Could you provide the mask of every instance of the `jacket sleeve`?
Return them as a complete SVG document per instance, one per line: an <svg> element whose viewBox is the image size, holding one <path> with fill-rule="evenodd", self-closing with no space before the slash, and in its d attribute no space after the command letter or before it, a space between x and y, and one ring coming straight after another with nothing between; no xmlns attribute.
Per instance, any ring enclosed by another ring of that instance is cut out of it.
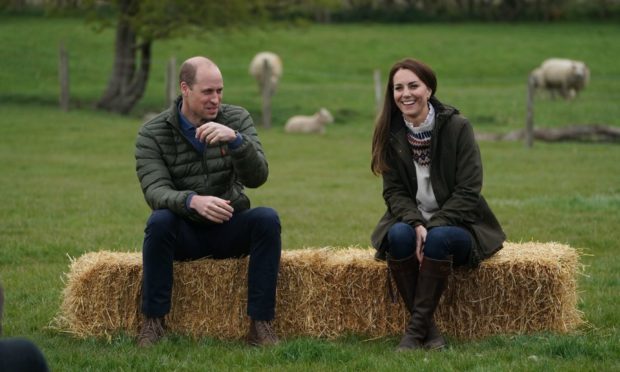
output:
<svg viewBox="0 0 620 372"><path fill-rule="evenodd" d="M237 179L245 186L251 188L256 188L265 183L268 177L268 164L261 144L258 138L257 132L251 117L246 110L242 110L238 118L238 132L242 137L242 141L241 145L230 151L234 169Z"/></svg>
<svg viewBox="0 0 620 372"><path fill-rule="evenodd" d="M136 142L135 156L136 160L136 171L146 201L151 209L169 209L175 213L185 217L189 217L190 211L187 210L185 202L187 197L194 192L189 190L182 191L176 190L168 169L163 159L162 149L151 132L147 128L142 127L139 132Z"/></svg>
<svg viewBox="0 0 620 372"><path fill-rule="evenodd" d="M400 172L394 168L398 165L394 164L391 169L383 173L383 197L390 213L399 220L412 226L424 224L424 220L417 206L415 199L411 194L400 177Z"/></svg>
<svg viewBox="0 0 620 372"><path fill-rule="evenodd" d="M434 214L427 225L429 229L433 227L447 225L469 225L475 222L478 211L483 178L483 174L481 158L478 145L475 140L473 129L467 120L459 128L456 138L454 160L456 164L455 168L454 183L453 189L446 201L440 206L440 210Z"/></svg>

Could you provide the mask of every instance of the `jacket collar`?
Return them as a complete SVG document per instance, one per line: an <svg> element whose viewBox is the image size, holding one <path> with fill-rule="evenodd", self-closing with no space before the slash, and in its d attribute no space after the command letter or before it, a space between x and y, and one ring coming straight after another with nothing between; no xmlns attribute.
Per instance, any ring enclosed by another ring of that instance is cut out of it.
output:
<svg viewBox="0 0 620 372"><path fill-rule="evenodd" d="M182 101L182 95L179 95L170 106L167 111L166 121L174 127L179 130L181 130L180 115L179 107ZM225 122L224 112L223 112L225 104L221 104L216 117L213 121L221 123Z"/></svg>
<svg viewBox="0 0 620 372"><path fill-rule="evenodd" d="M174 101L171 105L167 111L166 122L168 123L180 131L181 129L179 106L182 100L182 96L180 94Z"/></svg>
<svg viewBox="0 0 620 372"><path fill-rule="evenodd" d="M449 105L442 104L435 96L431 97L430 102L436 110L436 124L440 123L442 125L447 122L450 117L459 113L458 109L455 108Z"/></svg>
<svg viewBox="0 0 620 372"><path fill-rule="evenodd" d="M411 150L408 144L406 134L406 127L400 111L393 112L390 130L390 144L396 154L407 167L413 167L413 163L411 160ZM408 169L414 173L415 175L415 169Z"/></svg>

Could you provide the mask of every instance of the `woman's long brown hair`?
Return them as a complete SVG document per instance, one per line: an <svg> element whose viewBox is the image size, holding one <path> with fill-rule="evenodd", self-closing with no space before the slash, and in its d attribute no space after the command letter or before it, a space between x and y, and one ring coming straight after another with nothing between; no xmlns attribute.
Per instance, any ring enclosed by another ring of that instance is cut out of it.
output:
<svg viewBox="0 0 620 372"><path fill-rule="evenodd" d="M372 143L372 152L371 169L374 175L378 175L382 174L390 169L388 158L388 147L390 132L390 128L393 115L397 115L401 112L396 105L393 98L393 78L396 72L402 69L406 69L412 71L432 92L432 96L436 94L437 84L436 75L430 67L423 62L413 59L407 58L394 64L390 70L385 92L382 109L376 120Z"/></svg>

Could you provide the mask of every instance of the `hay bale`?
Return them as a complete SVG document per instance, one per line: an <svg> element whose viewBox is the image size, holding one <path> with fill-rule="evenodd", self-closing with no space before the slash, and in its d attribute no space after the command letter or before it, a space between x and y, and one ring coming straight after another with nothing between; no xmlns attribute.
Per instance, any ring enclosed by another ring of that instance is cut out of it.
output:
<svg viewBox="0 0 620 372"><path fill-rule="evenodd" d="M506 243L505 248L475 270L455 269L436 315L437 326L451 336L461 338L476 338L503 333L527 333L539 331L569 332L582 323L582 315L577 309L576 276L581 269L578 253L572 248L558 243ZM350 333L373 337L400 334L409 318L401 302L393 304L387 296L385 286L386 272L385 263L373 261L374 250L357 248L321 248L283 251L278 284L275 327L281 337L307 336L333 338ZM121 332L136 335L142 318L140 311L141 253L97 252L86 254L70 263L60 311L55 320L60 329L80 337L112 335ZM247 289L247 259L214 260L207 259L175 263L171 312L167 316L166 322L172 332L199 337L207 336L224 339L237 339L245 336L248 320L246 315Z"/></svg>
<svg viewBox="0 0 620 372"><path fill-rule="evenodd" d="M583 323L582 314L577 308L577 275L582 271L578 251L568 246L556 243L507 243L504 248L490 259L485 261L475 270L455 270L440 304L436 318L439 328L446 330L448 334L460 338L477 338L496 334L509 333L523 334L539 331L549 331L565 333L575 329Z"/></svg>

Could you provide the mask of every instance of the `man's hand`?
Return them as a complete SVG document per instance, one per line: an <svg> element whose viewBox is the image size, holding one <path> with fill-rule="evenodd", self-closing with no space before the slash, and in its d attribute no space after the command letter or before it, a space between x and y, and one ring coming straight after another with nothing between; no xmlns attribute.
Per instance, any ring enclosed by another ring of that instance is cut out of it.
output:
<svg viewBox="0 0 620 372"><path fill-rule="evenodd" d="M213 196L206 196L195 195L191 198L190 207L198 212L202 216L216 223L222 223L229 220L232 217L234 210L229 201Z"/></svg>
<svg viewBox="0 0 620 372"><path fill-rule="evenodd" d="M208 122L197 128L196 132L196 136L200 141L209 145L213 144L224 143L228 143L235 140L236 134L234 130L224 125L214 122Z"/></svg>

